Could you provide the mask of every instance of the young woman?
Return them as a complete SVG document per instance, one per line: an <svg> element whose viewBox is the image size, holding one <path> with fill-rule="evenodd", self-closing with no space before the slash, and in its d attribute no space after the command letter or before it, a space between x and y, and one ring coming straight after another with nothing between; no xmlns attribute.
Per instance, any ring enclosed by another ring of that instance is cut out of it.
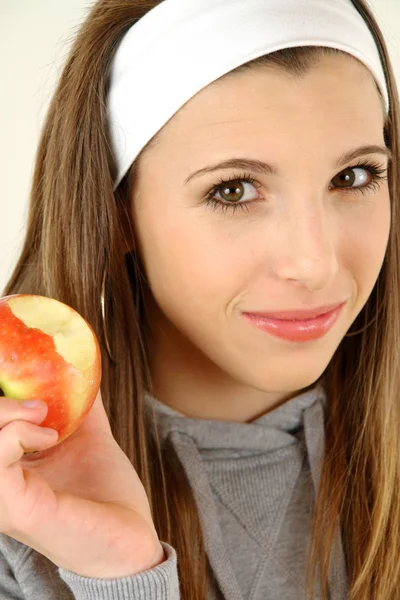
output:
<svg viewBox="0 0 400 600"><path fill-rule="evenodd" d="M25 247L4 294L33 293L54 297L74 307L93 325L103 347L102 390L80 430L58 445L56 432L39 427L47 411L43 402L24 407L13 398L0 398L0 598L55 600L101 598L146 600L269 599L393 600L400 597L399 298L399 101L384 39L365 0L164 0L98 0L80 30L51 105L38 151Z"/></svg>

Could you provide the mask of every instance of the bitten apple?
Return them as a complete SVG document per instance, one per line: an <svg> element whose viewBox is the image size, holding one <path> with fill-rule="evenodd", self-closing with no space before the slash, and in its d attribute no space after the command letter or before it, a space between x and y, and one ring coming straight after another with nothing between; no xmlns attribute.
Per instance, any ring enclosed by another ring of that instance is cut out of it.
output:
<svg viewBox="0 0 400 600"><path fill-rule="evenodd" d="M70 307L52 298L35 295L19 294L0 299L0 385L3 395L18 400L40 399L48 404L48 413L41 426L55 428L59 432L58 444L77 429L92 406L100 386L101 376L101 354L97 338L92 328L83 317Z"/></svg>

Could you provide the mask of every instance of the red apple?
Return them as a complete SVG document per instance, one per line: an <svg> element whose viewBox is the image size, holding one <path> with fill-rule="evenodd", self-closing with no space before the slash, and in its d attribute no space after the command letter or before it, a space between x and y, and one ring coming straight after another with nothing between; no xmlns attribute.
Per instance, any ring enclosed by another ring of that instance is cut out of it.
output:
<svg viewBox="0 0 400 600"><path fill-rule="evenodd" d="M48 413L41 425L56 429L59 434L58 444L77 429L92 406L100 386L101 376L101 354L97 338L92 328L83 317L70 307L54 299L36 295L17 294L0 299L0 388L5 396L18 400L41 399L48 404Z"/></svg>

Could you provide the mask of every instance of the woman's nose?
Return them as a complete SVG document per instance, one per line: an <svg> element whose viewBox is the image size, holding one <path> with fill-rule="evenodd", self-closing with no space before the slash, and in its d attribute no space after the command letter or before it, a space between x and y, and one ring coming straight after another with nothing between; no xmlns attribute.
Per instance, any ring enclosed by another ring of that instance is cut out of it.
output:
<svg viewBox="0 0 400 600"><path fill-rule="evenodd" d="M327 213L326 208L320 206L303 206L289 212L279 220L277 246L275 250L275 275L282 280L291 280L311 290L321 290L329 286L330 281L334 278L338 271L337 242L337 234L334 221L332 221L332 213Z"/></svg>

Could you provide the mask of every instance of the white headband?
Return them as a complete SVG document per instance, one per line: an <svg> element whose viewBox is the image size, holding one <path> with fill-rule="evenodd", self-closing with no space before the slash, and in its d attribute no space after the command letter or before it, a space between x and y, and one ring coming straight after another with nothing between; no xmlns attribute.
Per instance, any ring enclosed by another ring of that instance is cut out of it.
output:
<svg viewBox="0 0 400 600"><path fill-rule="evenodd" d="M152 138L183 105L199 91L225 74L251 60L280 49L297 46L322 46L340 49L354 56L370 69L382 94L387 113L389 109L389 99L385 77L380 58L374 39L366 23L350 0L164 0L149 11L128 30L118 48L111 66L108 106L108 120L112 146L118 170L114 184L115 189L139 153Z"/></svg>

